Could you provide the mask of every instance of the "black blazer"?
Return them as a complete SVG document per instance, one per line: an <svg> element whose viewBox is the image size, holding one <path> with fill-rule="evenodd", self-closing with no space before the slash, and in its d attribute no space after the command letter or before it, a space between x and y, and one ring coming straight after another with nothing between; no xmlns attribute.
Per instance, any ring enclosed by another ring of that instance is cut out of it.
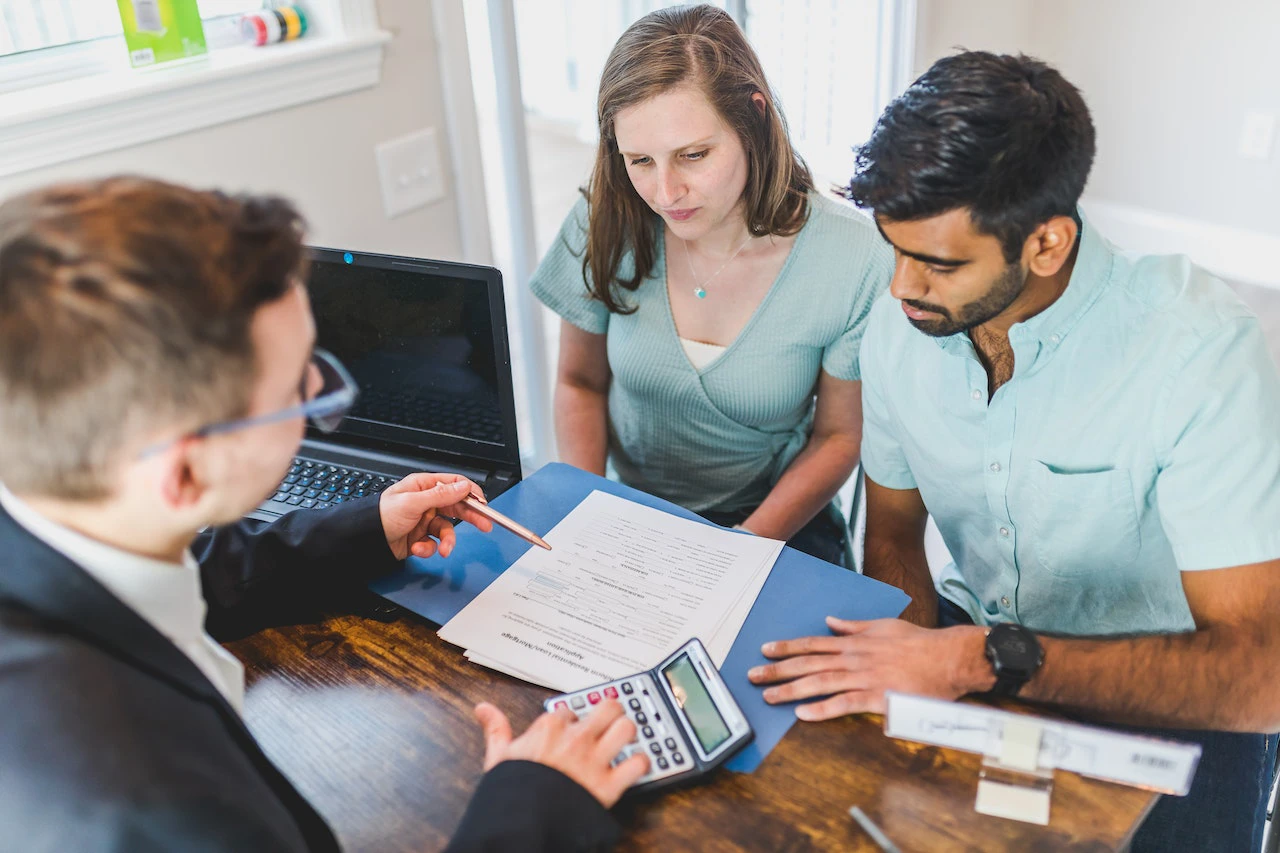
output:
<svg viewBox="0 0 1280 853"><path fill-rule="evenodd" d="M329 827L263 753L235 711L183 653L69 559L37 540L0 510L0 851L119 851L125 853L156 851L336 851L339 846ZM201 535L193 550L200 562L211 634L250 630L303 588L356 588L396 565L382 533L376 497L317 512L296 512L274 523L244 522ZM607 850L618 839L617 823L583 788L549 767L525 762L503 762L483 778L449 851Z"/></svg>

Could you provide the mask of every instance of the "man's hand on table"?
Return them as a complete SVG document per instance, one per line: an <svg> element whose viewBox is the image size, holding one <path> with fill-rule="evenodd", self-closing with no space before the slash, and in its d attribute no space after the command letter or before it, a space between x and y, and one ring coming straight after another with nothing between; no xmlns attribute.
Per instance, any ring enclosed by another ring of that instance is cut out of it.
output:
<svg viewBox="0 0 1280 853"><path fill-rule="evenodd" d="M995 678L985 657L985 629L973 625L938 629L924 628L899 619L851 621L827 617L832 635L766 643L762 648L763 655L777 662L753 668L747 675L754 684L774 684L763 692L770 705L825 696L819 701L798 705L795 713L801 720L817 721L861 712L885 713L885 690L949 699L992 688Z"/></svg>
<svg viewBox="0 0 1280 853"><path fill-rule="evenodd" d="M492 530L492 522L460 503L469 496L476 496L483 501L483 493L473 482L462 476L452 474L415 473L387 488L379 497L379 510L384 531L389 545L396 559L404 560L409 556L429 557L437 553L446 558L454 547L456 536L450 518L465 520L486 533Z"/></svg>
<svg viewBox="0 0 1280 853"><path fill-rule="evenodd" d="M476 707L475 713L483 728L486 741L484 768L485 772L505 760L523 760L543 764L564 774L579 784L607 808L612 807L626 790L646 773L649 767L648 757L642 753L634 754L613 768L610 763L624 747L635 738L636 728L617 701L607 700L580 721L572 711L563 708L540 716L521 736L513 740L511 726L506 716L492 704L482 703Z"/></svg>

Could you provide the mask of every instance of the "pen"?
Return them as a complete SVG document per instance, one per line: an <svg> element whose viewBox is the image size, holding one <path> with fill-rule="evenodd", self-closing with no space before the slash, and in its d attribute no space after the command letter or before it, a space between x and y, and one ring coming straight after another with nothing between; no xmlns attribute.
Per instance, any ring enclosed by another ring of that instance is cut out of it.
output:
<svg viewBox="0 0 1280 853"><path fill-rule="evenodd" d="M849 808L849 814L885 853L902 853L899 849L869 817L857 805Z"/></svg>
<svg viewBox="0 0 1280 853"><path fill-rule="evenodd" d="M496 524L505 528L526 541L547 550L552 550L551 546L542 538L527 528L488 506L484 501L483 497L478 497L473 494L471 497L464 499L461 503Z"/></svg>

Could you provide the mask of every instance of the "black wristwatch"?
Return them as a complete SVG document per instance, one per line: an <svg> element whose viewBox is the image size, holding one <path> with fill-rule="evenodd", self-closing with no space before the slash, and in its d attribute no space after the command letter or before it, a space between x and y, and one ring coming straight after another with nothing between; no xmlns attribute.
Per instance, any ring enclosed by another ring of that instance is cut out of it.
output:
<svg viewBox="0 0 1280 853"><path fill-rule="evenodd" d="M997 681L991 693L1000 696L1015 696L1026 682L1032 678L1044 661L1043 649L1032 631L1018 624L1002 623L994 626L988 632L985 642L985 655L991 665Z"/></svg>

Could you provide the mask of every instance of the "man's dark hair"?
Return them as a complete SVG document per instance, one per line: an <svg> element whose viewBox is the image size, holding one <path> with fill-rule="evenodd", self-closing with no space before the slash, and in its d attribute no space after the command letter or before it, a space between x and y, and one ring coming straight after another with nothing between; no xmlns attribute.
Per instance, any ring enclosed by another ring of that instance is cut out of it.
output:
<svg viewBox="0 0 1280 853"><path fill-rule="evenodd" d="M1056 215L1074 216L1095 154L1095 132L1089 112L1079 91L1053 68L1032 57L966 52L940 59L883 111L868 142L856 150L855 174L843 195L890 221L915 221L962 208L968 209L977 229L1000 240L1007 263L1016 261L1028 236L1041 224Z"/></svg>

